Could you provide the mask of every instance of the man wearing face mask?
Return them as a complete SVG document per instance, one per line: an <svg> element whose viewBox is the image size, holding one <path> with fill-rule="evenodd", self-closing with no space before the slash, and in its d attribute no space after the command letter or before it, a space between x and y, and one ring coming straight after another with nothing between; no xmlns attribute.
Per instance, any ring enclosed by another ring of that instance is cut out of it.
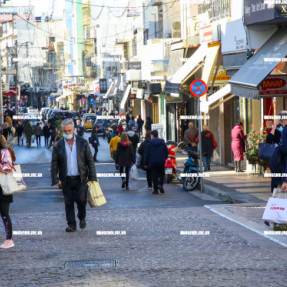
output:
<svg viewBox="0 0 287 287"><path fill-rule="evenodd" d="M57 142L53 148L51 166L51 172L52 184L62 188L65 202L66 219L68 226L65 232L72 232L76 231L76 223L74 205L76 201L78 211L78 216L80 223L79 225L82 230L86 227L86 214L87 192L88 190L87 181L93 181L97 180L95 167L92 154L88 142L81 137L75 135L75 129L73 119L65 119L61 124L63 134L63 138Z"/></svg>

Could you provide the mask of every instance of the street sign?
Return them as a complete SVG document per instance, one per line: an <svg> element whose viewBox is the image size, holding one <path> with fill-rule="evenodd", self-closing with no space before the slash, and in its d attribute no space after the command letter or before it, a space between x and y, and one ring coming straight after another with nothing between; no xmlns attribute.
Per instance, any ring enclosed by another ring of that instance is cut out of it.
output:
<svg viewBox="0 0 287 287"><path fill-rule="evenodd" d="M48 95L47 100L50 101L51 99L50 95L49 97Z"/></svg>
<svg viewBox="0 0 287 287"><path fill-rule="evenodd" d="M84 103L86 100L86 98L83 97L82 100Z"/></svg>
<svg viewBox="0 0 287 287"><path fill-rule="evenodd" d="M55 98L54 94L52 97L52 100L56 99Z"/></svg>
<svg viewBox="0 0 287 287"><path fill-rule="evenodd" d="M18 100L17 99L16 103L19 107L20 104L20 101Z"/></svg>
<svg viewBox="0 0 287 287"><path fill-rule="evenodd" d="M207 90L207 86L205 82L199 79L195 80L190 84L190 90L191 94L195 97L200 97L206 94Z"/></svg>
<svg viewBox="0 0 287 287"><path fill-rule="evenodd" d="M95 101L92 97L90 100L90 104L92 105L96 102Z"/></svg>

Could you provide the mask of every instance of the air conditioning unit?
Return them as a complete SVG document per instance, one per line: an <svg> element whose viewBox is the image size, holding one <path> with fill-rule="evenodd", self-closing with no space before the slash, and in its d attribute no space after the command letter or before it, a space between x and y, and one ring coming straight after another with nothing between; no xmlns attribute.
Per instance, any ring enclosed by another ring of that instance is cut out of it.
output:
<svg viewBox="0 0 287 287"><path fill-rule="evenodd" d="M175 21L174 23L173 21L172 30L172 38L181 38L181 22L179 21Z"/></svg>

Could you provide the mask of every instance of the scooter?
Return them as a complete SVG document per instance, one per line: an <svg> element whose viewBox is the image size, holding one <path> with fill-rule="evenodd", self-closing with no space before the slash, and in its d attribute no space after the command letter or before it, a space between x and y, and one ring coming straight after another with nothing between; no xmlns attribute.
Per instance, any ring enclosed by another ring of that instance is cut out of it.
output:
<svg viewBox="0 0 287 287"><path fill-rule="evenodd" d="M165 182L168 183L172 182L173 179L177 179L177 167L176 156L175 151L176 145L171 145L168 149L168 157L165 162Z"/></svg>
<svg viewBox="0 0 287 287"><path fill-rule="evenodd" d="M198 161L198 156L197 152L187 151L188 153L188 158L185 162L184 167L183 174L198 174L200 173ZM200 179L198 176L189 176L185 177L178 177L178 179L182 181L183 185L183 189L187 191L191 191L195 189L199 185Z"/></svg>

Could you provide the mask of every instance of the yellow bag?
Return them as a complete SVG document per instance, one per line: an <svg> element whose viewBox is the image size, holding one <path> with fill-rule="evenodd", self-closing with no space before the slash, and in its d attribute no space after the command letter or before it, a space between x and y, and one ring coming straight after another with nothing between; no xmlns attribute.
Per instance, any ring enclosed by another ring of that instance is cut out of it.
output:
<svg viewBox="0 0 287 287"><path fill-rule="evenodd" d="M88 202L90 206L91 207L98 207L103 205L107 203L107 202L102 191L98 180L96 181L87 182L89 191L88 194Z"/></svg>

